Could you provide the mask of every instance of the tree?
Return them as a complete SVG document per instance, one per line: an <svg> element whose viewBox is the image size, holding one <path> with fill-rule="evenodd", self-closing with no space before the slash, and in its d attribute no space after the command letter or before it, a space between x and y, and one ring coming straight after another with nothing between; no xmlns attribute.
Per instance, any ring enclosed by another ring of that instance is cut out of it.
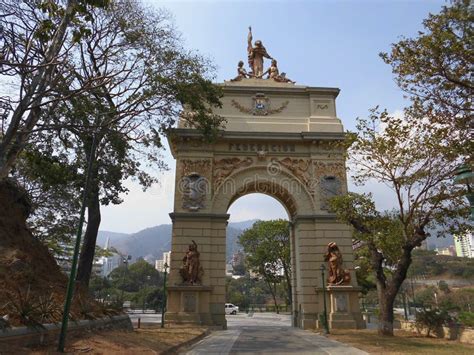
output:
<svg viewBox="0 0 474 355"><path fill-rule="evenodd" d="M2 125L6 130L0 132L0 182L7 177L20 153L27 143L29 137L39 121L42 111L47 106L51 107L63 97L56 92L57 81L67 77L71 68L67 67L66 60L70 50L86 31L83 26L90 20L90 10L94 7L105 7L108 0L94 0L40 1L34 2L1 0L0 5L0 77L11 79L14 83L12 90L14 94L0 98L0 106L4 109L1 117ZM94 84L90 82L83 82L81 87L66 94L71 95Z"/></svg>
<svg viewBox="0 0 474 355"><path fill-rule="evenodd" d="M468 127L471 123L472 111L472 85L470 65L473 61L472 43L473 31L472 25L473 15L467 0L454 0L452 7L444 7L439 14L429 16L423 23L425 30L412 39L404 39L393 45L390 53L381 53L382 60L391 65L398 85L409 94L412 105L404 110L404 119L391 117L385 112L372 111L368 120L359 120L358 133L349 140L353 145L350 151L355 168L355 181L362 184L368 181L376 181L386 184L393 190L396 207L392 212L378 212L370 195L351 194L334 199L333 207L338 216L355 228L357 238L364 240L370 253L371 268L375 275L380 307L379 334L393 335L393 303L412 261L412 251L427 238L429 229L436 226L438 235L468 228L465 223L468 209L461 197L464 192L452 185L452 174L460 164L470 160L473 148Z"/></svg>
<svg viewBox="0 0 474 355"><path fill-rule="evenodd" d="M44 127L60 128L50 140L63 142L62 153L70 156L71 164L80 166L84 172L90 151L94 148L96 158L92 164L90 193L87 200L87 226L78 266L77 280L87 288L91 273L97 235L101 220L100 207L104 205L121 203L120 194L128 192L123 182L129 178L134 178L146 189L158 180L149 171L165 168L159 157L162 146L161 136L173 127L184 105L192 114L187 116L187 123L203 131L207 138L211 138L223 120L212 113L212 108L219 105L220 90L210 81L209 73L212 67L207 60L182 48L179 38L166 12L158 12L146 9L135 1L121 1L110 5L107 9L94 9L90 11L90 22L85 29L88 34L73 50L69 59L72 67L76 68L71 76L60 82L65 93L84 82L100 82L102 86L81 93L61 102L48 115L49 122Z"/></svg>
<svg viewBox="0 0 474 355"><path fill-rule="evenodd" d="M332 208L341 220L353 226L355 230L355 238L364 241L369 251L371 269L375 277L380 306L379 333L383 335L393 335L393 307L396 296L405 278L412 259L412 251L421 245L429 235L428 231L436 224L439 235L469 228L464 222L469 210L462 197L463 191L452 184L452 172L459 163L459 160L446 160L444 154L446 142L437 130L431 130L421 123L417 124L415 120L405 120L388 115L386 111L380 112L374 109L368 119L357 119L357 133L351 136L349 154L354 181L359 184L378 182L386 185L391 188L396 206L392 211L381 212L377 210L370 194L364 195L351 193L334 198L331 203Z"/></svg>
<svg viewBox="0 0 474 355"><path fill-rule="evenodd" d="M76 229L79 218L79 191L80 183L78 179L77 166L70 165L66 154L53 154L53 149L44 149L43 143L38 140L35 145L29 144L19 156L12 175L17 182L27 193L31 202L32 212L27 221L33 235L49 248L56 257L65 257L72 248L72 237Z"/></svg>
<svg viewBox="0 0 474 355"><path fill-rule="evenodd" d="M144 260L142 258L129 266L124 265L117 268L112 271L109 276L112 286L120 290L128 292L137 292L142 288L146 287L159 286L161 287L163 282L162 277L158 271L150 264Z"/></svg>
<svg viewBox="0 0 474 355"><path fill-rule="evenodd" d="M266 291L267 287L263 280L259 280L258 278L252 278L248 273L243 277L236 279L230 277L226 279L226 302L232 303L239 306L241 310L249 308L252 305L260 305L265 304L266 298L274 297Z"/></svg>
<svg viewBox="0 0 474 355"><path fill-rule="evenodd" d="M451 6L444 6L439 14L431 14L423 22L424 30L419 32L416 38L405 38L397 43L393 44L391 52L380 54L383 60L391 66L397 83L401 89L408 93L413 104L409 109L412 118L440 131L446 137L451 155L458 155L470 156L474 150L469 128L472 124L472 95L474 87L472 79L472 64L474 60L474 53L472 46L474 14L470 0L453 0Z"/></svg>
<svg viewBox="0 0 474 355"><path fill-rule="evenodd" d="M277 297L277 285L284 281L286 288L286 292L287 304L291 304L291 266L289 225L287 220L281 220L259 221L255 222L251 228L244 231L239 238L239 243L241 244L246 255L246 260L247 268L255 272L263 278L266 283L268 288L272 295L275 305L277 313L279 312Z"/></svg>

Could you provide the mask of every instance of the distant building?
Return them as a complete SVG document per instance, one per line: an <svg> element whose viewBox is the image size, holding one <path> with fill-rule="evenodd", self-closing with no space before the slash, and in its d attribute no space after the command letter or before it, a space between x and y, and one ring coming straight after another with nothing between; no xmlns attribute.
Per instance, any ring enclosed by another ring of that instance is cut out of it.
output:
<svg viewBox="0 0 474 355"><path fill-rule="evenodd" d="M155 263L155 269L160 272L164 272L164 265L167 264L168 266L168 270L169 270L171 255L171 251L167 252L164 252L163 255L163 259L156 260Z"/></svg>
<svg viewBox="0 0 474 355"><path fill-rule="evenodd" d="M226 276L232 276L233 274L233 268L231 264L226 264Z"/></svg>
<svg viewBox="0 0 474 355"><path fill-rule="evenodd" d="M468 233L464 235L454 236L454 239L456 254L459 257L463 257L474 258L474 237L472 233Z"/></svg>
<svg viewBox="0 0 474 355"><path fill-rule="evenodd" d="M158 271L163 272L164 268L164 261L161 259L155 261L155 269Z"/></svg>
<svg viewBox="0 0 474 355"><path fill-rule="evenodd" d="M454 246L452 245L449 246L445 248L439 248L435 249L435 251L437 255L441 255L456 256L456 250Z"/></svg>
<svg viewBox="0 0 474 355"><path fill-rule="evenodd" d="M103 256L99 258L94 264L94 269L96 273L103 277L108 277L111 272L115 269L121 266L124 262L123 257L119 254L115 252L111 252L111 256ZM111 251L110 239L108 237L105 245L104 250Z"/></svg>

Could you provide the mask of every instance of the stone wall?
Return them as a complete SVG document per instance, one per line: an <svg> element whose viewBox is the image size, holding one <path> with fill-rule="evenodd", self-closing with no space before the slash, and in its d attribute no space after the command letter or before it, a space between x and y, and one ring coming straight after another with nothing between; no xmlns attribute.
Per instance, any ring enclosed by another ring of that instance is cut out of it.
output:
<svg viewBox="0 0 474 355"><path fill-rule="evenodd" d="M44 324L42 328L17 327L0 331L0 349L8 349L9 346L32 346L57 343L61 327L61 323L56 324ZM72 334L82 332L86 330L113 330L118 329L128 331L133 331L133 326L128 315L121 315L117 316L109 317L95 320L68 321L68 337Z"/></svg>

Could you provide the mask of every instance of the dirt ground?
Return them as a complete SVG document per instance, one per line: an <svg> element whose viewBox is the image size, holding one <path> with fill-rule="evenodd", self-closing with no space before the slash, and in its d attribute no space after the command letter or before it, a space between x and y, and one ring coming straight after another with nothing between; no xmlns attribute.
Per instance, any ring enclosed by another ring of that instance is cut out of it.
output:
<svg viewBox="0 0 474 355"><path fill-rule="evenodd" d="M167 352L174 347L185 343L193 339L206 333L207 327L200 327L178 326L162 328L154 326L140 329L136 329L132 332L116 331L112 331L74 335L67 338L65 352L71 354L161 354ZM57 354L56 349L57 345L52 345L34 348L18 347L0 350L0 354Z"/></svg>
<svg viewBox="0 0 474 355"><path fill-rule="evenodd" d="M460 343L456 341L434 338L429 338L415 333L397 330L394 337L380 337L375 330L331 330L331 334L328 337L351 345L372 354L394 355L403 354L444 354L448 355L457 354L474 354L474 345Z"/></svg>

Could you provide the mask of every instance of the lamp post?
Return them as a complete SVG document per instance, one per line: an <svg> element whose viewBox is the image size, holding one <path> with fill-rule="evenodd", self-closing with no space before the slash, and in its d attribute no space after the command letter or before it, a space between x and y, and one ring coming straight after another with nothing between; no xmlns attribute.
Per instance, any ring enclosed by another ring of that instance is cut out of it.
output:
<svg viewBox="0 0 474 355"><path fill-rule="evenodd" d="M165 328L164 327L165 320L164 322L165 315L165 312L167 297L166 289L167 273L168 264L165 261L164 266L164 284L163 288L162 307L162 311L161 328Z"/></svg>
<svg viewBox="0 0 474 355"><path fill-rule="evenodd" d="M472 220L474 220L474 194L472 190L472 185L474 182L474 174L471 167L468 165L462 165L456 169L455 173L454 184L465 184L467 188L466 198L467 198L470 204L471 211L470 218Z"/></svg>
<svg viewBox="0 0 474 355"><path fill-rule="evenodd" d="M329 329L327 314L326 294L325 274L325 269L326 269L324 264L321 264L321 268L320 266L321 271L322 281L323 295L324 315L324 323L325 333L327 334L331 333L329 331Z"/></svg>
<svg viewBox="0 0 474 355"><path fill-rule="evenodd" d="M128 264L132 257L131 255L127 255L126 257L124 256L122 256L122 261L125 266L125 268L122 274L122 284L121 297L121 301L120 299L122 306L123 309L124 297L124 286L126 273L128 273Z"/></svg>
<svg viewBox="0 0 474 355"><path fill-rule="evenodd" d="M87 165L85 183L83 191L81 208L78 228L77 229L75 245L69 278L67 286L65 302L58 344L57 351L63 354L69 318L69 313L73 296L76 277L76 273L81 241L83 224L84 222L86 205L89 193L92 167L95 158L96 140L96 134L93 134Z"/></svg>

